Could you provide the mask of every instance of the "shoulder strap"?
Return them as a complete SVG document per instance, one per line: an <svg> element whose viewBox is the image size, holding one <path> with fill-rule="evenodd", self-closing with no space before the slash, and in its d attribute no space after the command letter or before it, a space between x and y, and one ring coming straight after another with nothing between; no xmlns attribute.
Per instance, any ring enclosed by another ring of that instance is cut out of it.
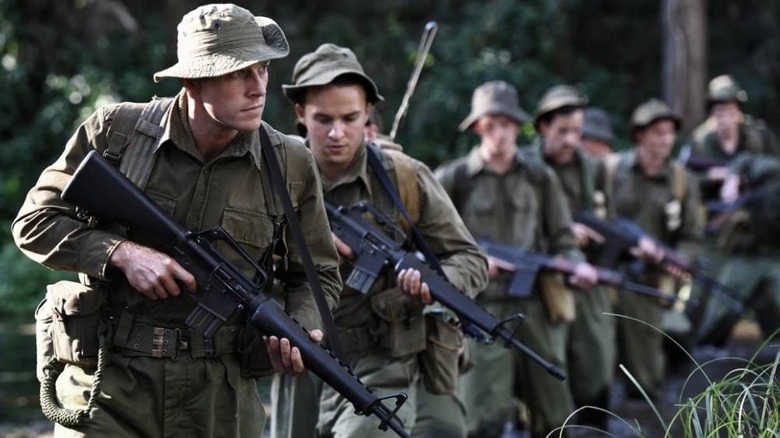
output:
<svg viewBox="0 0 780 438"><path fill-rule="evenodd" d="M153 168L154 154L152 150L163 131L163 117L175 99L171 98L156 98L146 104L125 103L120 104L109 129L108 139L109 143L103 154L111 163L118 166L121 172L129 178L140 189L144 189Z"/></svg>
<svg viewBox="0 0 780 438"><path fill-rule="evenodd" d="M672 191L674 198L681 203L685 200L687 185L687 177L686 170L680 163L676 161L672 161L672 170L673 174L672 179L673 179L672 184Z"/></svg>
<svg viewBox="0 0 780 438"><path fill-rule="evenodd" d="M420 188L417 179L417 168L414 160L399 149L389 149L379 144L384 156L388 157L391 162L396 175L396 185L402 204L405 208L413 224L418 223L421 217L420 196ZM383 166L386 170L388 166Z"/></svg>
<svg viewBox="0 0 780 438"><path fill-rule="evenodd" d="M453 174L454 174L452 199L457 211L460 212L466 199L470 195L471 184L467 184L467 169L468 165L466 160L458 162L454 165Z"/></svg>
<svg viewBox="0 0 780 438"><path fill-rule="evenodd" d="M400 198L397 187L393 184L386 170L382 164L380 156L374 145L366 145L367 159L369 164L379 180L385 191L397 207L408 224L417 247L423 254L426 259L440 274L445 275L439 261L435 254L415 224L406 208ZM416 187L417 176L416 171L409 177ZM419 203L419 188L417 188L418 193L417 198L417 204L418 221L420 212ZM401 175L397 174L398 181L401 181Z"/></svg>
<svg viewBox="0 0 780 438"><path fill-rule="evenodd" d="M271 181L284 210L294 243L298 249L307 279L310 286L319 312L322 319L324 328L328 335L328 340L332 351L337 358L344 360L345 358L334 319L328 307L326 298L320 284L311 255L305 242L298 216L295 211L281 171L281 167L276 153L266 130L262 125L259 129L259 135L263 160L270 176Z"/></svg>

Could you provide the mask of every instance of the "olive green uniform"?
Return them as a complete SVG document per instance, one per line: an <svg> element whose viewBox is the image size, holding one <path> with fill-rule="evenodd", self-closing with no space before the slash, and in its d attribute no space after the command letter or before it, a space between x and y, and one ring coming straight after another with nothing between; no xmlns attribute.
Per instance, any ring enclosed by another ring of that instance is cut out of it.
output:
<svg viewBox="0 0 780 438"><path fill-rule="evenodd" d="M334 314L344 348L358 378L370 389L379 395L405 392L410 397L397 414L408 431L415 425L417 406L417 390L421 377L418 353L424 349L426 342L422 307L395 287L396 273L391 269L385 269L367 295L348 288L342 291L339 305ZM434 253L438 256L449 282L472 297L487 285L487 261L459 217L449 198L426 166L414 160L420 197L420 219L416 225ZM366 147L362 145L351 166L339 181L329 181L323 177L324 198L337 205L350 206L361 200L369 201L391 218L396 225L400 225L402 216L367 163ZM378 421L375 417L367 417L355 414L353 405L326 385L323 389L318 428L322 436L385 436L384 432L377 429ZM394 183L398 186L394 166L386 151L375 148ZM347 278L350 268L347 263L342 268L342 277ZM387 309L396 315L389 315Z"/></svg>
<svg viewBox="0 0 780 438"><path fill-rule="evenodd" d="M578 290L574 293L576 313L575 321L570 325L567 350L568 380L576 407L593 406L608 409L609 396L614 375L613 371L616 353L615 342L615 319L604 314L612 311L608 288L597 286L588 290ZM592 212L596 209L602 209L606 207L603 191L599 197L595 197L595 172L594 165L582 149L578 148L571 163L559 164L549 160L543 161L555 171L572 212L588 211ZM606 418L596 410L588 409L580 412L580 422L596 423L600 426L605 426ZM527 149L528 156L538 161L542 160L542 142L537 141Z"/></svg>
<svg viewBox="0 0 780 438"><path fill-rule="evenodd" d="M487 168L476 147L470 154L438 170L436 175L452 198L466 225L476 238L488 238L529 250L581 260L583 256L577 249L571 226L571 215L557 178L551 169L529 161L519 153L507 173L498 174ZM479 433L480 428L500 427L506 422L517 421L517 413L512 410L518 398L526 402L531 412L533 436L544 436L556 427L561 426L574 409L567 383L552 376L540 366L514 350L468 341L472 368L461 377L460 387L467 411L470 434ZM510 298L505 295L511 275L503 274L490 282L486 290L477 298L477 302L501 320L521 312L526 318L517 333L517 339L561 369L566 369L566 352L567 322L551 321L538 286L528 298Z"/></svg>
<svg viewBox="0 0 780 438"><path fill-rule="evenodd" d="M780 162L777 158L751 154L744 154L734 160L731 170L747 183L748 191L743 196L753 196L746 206L749 217L739 241L735 243L732 256L726 261L719 273L717 280L728 288L734 299L754 310L759 324L765 337L772 335L780 326L777 316L780 312L780 236L780 205L777 201L780 190ZM706 342L727 337L739 315L734 314L728 307L714 299L707 302L698 331L698 340Z"/></svg>
<svg viewBox="0 0 780 438"><path fill-rule="evenodd" d="M190 359L185 349L178 360L147 355L124 355L130 345L113 338L110 357L90 421L77 431L57 426L56 436L257 436L261 435L265 418L254 380L241 377L235 336L215 340L217 357ZM149 300L131 287L122 273L109 268L108 261L115 248L126 237L112 229L94 228L77 218L75 209L60 199L60 192L89 150L105 151L111 137L111 125L118 107L108 105L90 116L70 139L62 156L44 171L35 187L30 191L13 227L15 241L29 257L51 268L81 272L93 278L112 281L109 307L116 319L115 333L140 327L161 327L188 332L184 320L196 304L185 294L163 300ZM186 99L182 91L164 117L163 130L155 150L154 166L144 192L165 212L187 229L201 230L220 225L256 260L271 242L274 225L264 187L268 183L259 170L261 155L258 132L240 133L222 153L209 160L196 148L186 117ZM294 205L301 212L303 231L330 305L336 304L340 285L336 253L329 230L313 156L303 145L265 125L287 172L286 177ZM320 320L295 247L288 244L287 271L283 275L286 309L307 328L320 327ZM68 365L56 383L60 403L69 408L85 407L95 371ZM250 274L254 272L245 261L218 244L228 258ZM236 332L246 316L241 315L227 322L230 331ZM142 243L148 239L140 230L128 230L129 237Z"/></svg>
<svg viewBox="0 0 780 438"><path fill-rule="evenodd" d="M636 152L632 150L620 154L612 178L608 177L604 184L608 193L610 218L620 217L634 222L655 239L678 250L691 257L701 233L702 227L698 186L694 178L679 163L669 160L664 168L653 176L645 175L636 161ZM624 293L618 295L616 313L641 320L646 324L624 318L618 318L618 338L619 352L622 362L647 393L654 397L660 396L663 385L662 335L656 330L661 327L663 308L658 299L637 294ZM659 288L662 273L657 268L647 267L643 272L629 271L638 281ZM679 192L683 192L682 199L676 199ZM673 204L679 203L679 209L671 208ZM678 189L677 185L682 185L682 190Z"/></svg>

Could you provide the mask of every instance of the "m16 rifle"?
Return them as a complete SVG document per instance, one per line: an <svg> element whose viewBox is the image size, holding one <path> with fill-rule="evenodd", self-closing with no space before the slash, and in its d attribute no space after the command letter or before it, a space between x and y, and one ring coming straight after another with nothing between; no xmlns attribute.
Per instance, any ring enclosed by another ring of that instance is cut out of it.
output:
<svg viewBox="0 0 780 438"><path fill-rule="evenodd" d="M551 270L571 275L575 272L577 263L560 257L553 257L525 250L516 246L498 243L487 240L479 239L478 244L490 256L513 264L516 268L507 292L509 296L526 297L530 295L539 272L544 269ZM625 275L620 272L594 266L597 273L597 283L606 285L662 299L671 302L681 300L677 296L665 293L657 289L638 283L626 280ZM695 302L688 301L687 305L695 305Z"/></svg>
<svg viewBox="0 0 780 438"><path fill-rule="evenodd" d="M338 206L326 201L326 208L333 233L352 249L355 255L352 272L345 281L345 285L363 293L367 293L386 265L398 272L405 269L414 269L420 272L422 281L428 285L432 297L456 314L460 320L483 331L495 340L502 339L506 348L511 346L541 366L552 375L562 380L566 377L562 371L517 340L515 335L522 321L522 315L518 314L503 321L498 319L450 283L432 268L413 251L406 250L392 237L398 237L400 241L405 240L405 234L385 215L375 207L366 201L361 201L350 207ZM363 214L371 215L378 226L366 219Z"/></svg>
<svg viewBox="0 0 780 438"><path fill-rule="evenodd" d="M91 151L83 161L62 193L62 199L82 209L102 221L114 222L134 230L141 231L152 239L156 248L172 257L196 278L198 292L189 295L198 305L187 318L186 323L196 330L202 331L204 337L213 336L222 324L234 315L247 311L250 323L265 334L289 339L291 344L299 348L305 366L354 404L357 412L366 415L375 414L380 420L380 430L390 428L403 438L409 436L395 415L407 398L404 393L379 398L370 391L322 345L309 339L309 332L290 316L276 300L264 292L269 276L220 226L201 232L189 231L171 219L125 176L96 151ZM217 241L222 241L256 270L255 279L251 279L214 247ZM384 400L395 400L394 408L386 407Z"/></svg>

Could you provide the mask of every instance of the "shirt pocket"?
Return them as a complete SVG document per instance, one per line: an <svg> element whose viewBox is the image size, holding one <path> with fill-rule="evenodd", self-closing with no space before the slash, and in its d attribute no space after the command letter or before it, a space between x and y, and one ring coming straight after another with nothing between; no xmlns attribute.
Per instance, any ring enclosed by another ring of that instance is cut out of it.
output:
<svg viewBox="0 0 780 438"><path fill-rule="evenodd" d="M177 203L177 199L159 192L151 190L149 190L145 193L148 198L164 212L165 212L168 217L174 217L175 210Z"/></svg>
<svg viewBox="0 0 780 438"><path fill-rule="evenodd" d="M265 213L230 207L226 207L223 212L221 227L239 244L239 246L247 252L252 259L256 262L260 259L264 251L272 242L274 223L272 217ZM249 268L248 264L243 263L243 260L232 250L224 250L221 252L225 255L231 254L230 258L236 257L232 260L240 264L244 268Z"/></svg>

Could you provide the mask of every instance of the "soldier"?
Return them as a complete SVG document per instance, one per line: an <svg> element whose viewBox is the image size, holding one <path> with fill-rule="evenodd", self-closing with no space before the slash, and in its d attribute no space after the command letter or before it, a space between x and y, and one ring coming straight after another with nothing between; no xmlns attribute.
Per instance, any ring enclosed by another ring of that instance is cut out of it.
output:
<svg viewBox="0 0 780 438"><path fill-rule="evenodd" d="M556 172L571 211L601 212L602 216L606 213L604 192L595 189L595 167L580 144L587 99L572 86L560 85L551 88L543 95L534 114L534 125L540 136L527 150L529 158L547 164ZM609 408L609 397L612 384L615 353L615 320L602 314L612 310L607 288L598 287L574 293L576 312L575 321L570 325L567 350L568 380L576 407L594 406L605 410ZM578 422L606 430L607 417L605 412L594 409L585 409L578 414ZM575 222L573 228L579 247L585 250L592 239L604 239L588 227Z"/></svg>
<svg viewBox="0 0 780 438"><path fill-rule="evenodd" d="M699 190L694 178L677 162L669 159L680 124L680 118L661 100L652 99L635 108L631 120L631 134L636 147L619 155L617 160L605 162L601 178L609 199L609 218L621 217L634 222L658 241L693 258L702 227L699 206ZM661 325L663 307L657 299L635 294L620 294L616 307L616 313L638 319L646 324L622 318L617 319L619 353L627 367L643 389L653 398L659 397L663 388L663 371L662 336L657 330ZM629 272L640 282L673 293L661 269L634 263ZM656 264L663 259L664 254L661 248L648 239L640 241L643 257ZM632 386L627 386L628 397L640 397L639 392ZM679 271L671 271L675 275L680 275Z"/></svg>
<svg viewBox="0 0 780 438"><path fill-rule="evenodd" d="M610 116L605 110L595 107L589 107L584 110L584 121L581 138L582 147L587 154L592 158L601 159L613 153L613 144L615 140L611 124Z"/></svg>
<svg viewBox="0 0 780 438"><path fill-rule="evenodd" d="M326 200L342 206L350 206L361 200L369 201L391 218L396 226L405 226L401 208L407 211L416 228L439 261L450 282L473 297L487 284L487 263L444 191L425 165L399 152L366 143L364 129L373 105L382 100L376 85L367 75L351 50L331 44L323 44L316 51L306 54L295 65L292 84L283 86L286 96L293 102L298 121L308 132L306 141L314 154L320 173ZM457 418L462 407L455 392L455 381L436 384L442 376L426 365L419 352L431 353L432 344L426 345L426 331L444 328L452 333L444 349L449 352L438 364L457 376L457 346L463 339L449 324L442 320L443 326L423 314L424 304L432 304L430 292L417 271L403 271L396 276L389 267L366 295L345 287L335 315L341 341L357 376L372 390L380 394L406 392L410 397L399 413L403 426L421 436L461 436L458 425L437 425L421 432L416 424L419 385L421 380L428 390L441 396L435 401ZM378 435L376 420L355 414L350 402L331 388L325 387L322 392L318 429L322 436L366 437ZM343 260L342 274L348 276L353 250L336 238L336 246ZM398 205L390 195L391 191L399 193L402 206ZM383 173L393 185L387 188L382 181Z"/></svg>
<svg viewBox="0 0 780 438"><path fill-rule="evenodd" d="M729 163L744 152L777 156L780 152L775 137L762 122L744 114L743 108L748 99L747 93L731 76L722 75L712 79L708 85L707 108L710 118L695 130L689 142L681 149L680 160L695 173L699 181L703 202L708 203L719 200L721 186L728 171ZM707 210L708 227L702 243L702 252L714 272L720 272L720 268L734 252L733 244L750 237L742 235L747 225L744 214L734 214L714 220L717 214ZM718 291L698 285L694 290L701 302L713 300L708 306L721 306L726 312L729 305L716 295ZM708 331L708 335L698 339L702 342L722 345L728 337L728 331ZM708 316L701 313L703 308L689 312L694 323L710 326L715 322L707 320Z"/></svg>
<svg viewBox="0 0 780 438"><path fill-rule="evenodd" d="M580 260L584 258L577 248L566 198L552 169L524 158L515 143L519 127L528 122L528 115L520 108L514 87L503 81L492 81L479 86L473 93L471 112L459 126L462 131L471 129L479 135L480 143L468 155L438 169L437 175L454 202L468 228L478 237L518 246L524 249ZM542 437L563 424L574 409L567 383L556 379L530 360L512 351L468 341L472 367L461 379L461 390L467 408L470 436L498 436L519 421L517 408L513 404L518 398L527 403L531 416L530 428L533 437ZM500 319L521 313L526 317L516 336L519 340L557 366L566 368L566 339L569 323L573 317L573 303L560 275L545 276L528 298L509 297L506 292L510 275L500 271L514 268L489 257L490 286L476 300ZM596 279L595 270L585 263L579 263L576 273L568 280L577 287L592 287Z"/></svg>
<svg viewBox="0 0 780 438"><path fill-rule="evenodd" d="M81 220L74 207L62 201L59 194L88 151L96 150L124 165L125 153L133 156L147 173L143 191L176 221L188 229L200 230L221 225L256 261L271 243L276 226L263 188L271 184L257 162L261 154L258 128L265 129L287 164L287 185L297 188L292 195L301 215L301 223L329 303L335 305L340 284L335 247L330 236L313 158L303 144L281 134L261 121L266 98L269 61L288 55L288 43L276 22L231 4L204 5L185 15L178 27L178 64L154 74L155 81L168 77L183 79L183 90L175 97L144 104L116 104L99 109L78 128L59 159L44 170L36 186L31 189L12 227L16 243L31 258L51 268L78 272L90 282L74 286L67 300L73 308L85 311L103 292L107 298L104 310L110 317L95 324L110 324L108 344L100 354L110 351L109 360L98 370L93 366L66 365L56 382L57 402L68 409L88 409L89 416L81 425L55 426L55 436L261 436L266 418L253 380L242 375L262 371L243 367L240 340L246 314L231 320L210 339L188 328L184 320L197 304L186 295L196 290L195 277L171 257L140 243L150 240L143 230L123 230L109 224L97 224ZM287 310L311 330L321 324L296 250L285 256L287 271L278 277L283 283ZM266 341L273 365L280 371L296 374L304 370L298 348L290 348L289 340L272 338ZM160 126L143 119L144 131L133 132L141 109L160 108ZM88 333L70 333L71 339L54 339L54 343L69 341L77 345L89 341ZM148 148L140 149L142 133L158 133ZM247 262L236 256L229 257L250 275L254 272ZM312 330L312 340L322 338L322 331ZM129 146L122 139L134 139Z"/></svg>
<svg viewBox="0 0 780 438"><path fill-rule="evenodd" d="M733 297L742 304L753 308L764 337L772 336L780 326L777 317L780 311L780 243L780 171L780 160L775 157L747 152L742 154L733 161L721 191L724 202L742 202L748 215L747 226L739 241L735 245L731 256L720 271L717 280L739 296ZM698 341L703 344L727 338L739 316L717 300L708 300L697 334Z"/></svg>

